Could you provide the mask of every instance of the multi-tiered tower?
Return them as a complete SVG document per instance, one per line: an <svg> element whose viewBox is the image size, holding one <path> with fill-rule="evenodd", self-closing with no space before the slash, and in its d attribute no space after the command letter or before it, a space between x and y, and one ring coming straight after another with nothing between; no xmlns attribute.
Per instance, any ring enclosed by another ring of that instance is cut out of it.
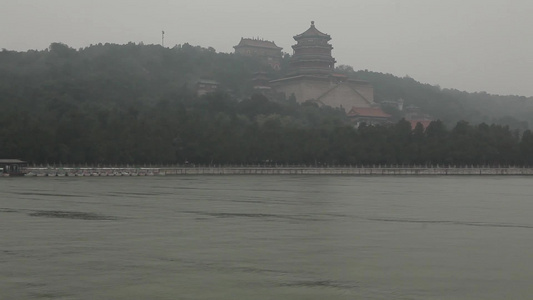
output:
<svg viewBox="0 0 533 300"><path fill-rule="evenodd" d="M373 98L373 88L370 83L349 78L343 75L334 73L335 60L332 56L332 45L328 43L332 38L327 34L323 33L316 28L314 22L311 22L311 27L304 32L293 37L297 43L291 47L294 51L289 64L289 69L286 77L269 82L275 91L283 94L288 98L293 94L298 102L312 101L320 105L325 105L333 107L342 108L348 113L353 107L364 108L373 107L375 104Z"/></svg>
<svg viewBox="0 0 533 300"><path fill-rule="evenodd" d="M294 52L290 62L290 68L289 75L303 75L308 74L317 75L321 74L328 75L332 73L334 69L335 60L331 53L333 46L327 42L332 38L327 34L325 34L316 29L313 20L309 29L302 33L293 37L297 44L292 46Z"/></svg>

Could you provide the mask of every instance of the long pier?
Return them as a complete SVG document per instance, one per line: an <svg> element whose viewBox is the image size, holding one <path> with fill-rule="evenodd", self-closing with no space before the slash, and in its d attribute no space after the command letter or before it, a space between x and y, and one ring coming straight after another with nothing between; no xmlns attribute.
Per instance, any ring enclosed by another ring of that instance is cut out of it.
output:
<svg viewBox="0 0 533 300"><path fill-rule="evenodd" d="M283 166L245 166L241 167L225 166L179 166L175 167L152 167L148 168L134 167L125 167L109 168L95 167L73 168L51 167L31 167L27 168L27 176L153 176L176 175L342 175L365 176L399 176L403 175L416 176L445 175L533 175L533 168L525 167L428 167L421 166L419 167L382 167L378 166L368 167L305 167Z"/></svg>

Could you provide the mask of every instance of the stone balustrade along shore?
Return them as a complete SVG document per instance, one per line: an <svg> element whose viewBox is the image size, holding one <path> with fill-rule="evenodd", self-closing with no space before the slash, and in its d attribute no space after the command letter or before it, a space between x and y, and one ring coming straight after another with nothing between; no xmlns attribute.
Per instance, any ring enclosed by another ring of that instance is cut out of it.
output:
<svg viewBox="0 0 533 300"><path fill-rule="evenodd" d="M26 176L75 176L79 177L90 176L151 176L174 175L359 175L363 176L408 175L518 175L533 175L533 168L525 167L467 167L411 166L407 167L391 166L387 167L375 166L369 167L357 166L327 167L305 166L301 167L289 166L179 166L175 167L95 167L70 168L58 167L28 167Z"/></svg>

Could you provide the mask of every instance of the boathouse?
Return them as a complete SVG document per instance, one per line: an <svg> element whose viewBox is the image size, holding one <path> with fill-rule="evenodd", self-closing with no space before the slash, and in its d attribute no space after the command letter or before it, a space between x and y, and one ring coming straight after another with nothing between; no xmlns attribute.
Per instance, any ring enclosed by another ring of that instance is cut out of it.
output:
<svg viewBox="0 0 533 300"><path fill-rule="evenodd" d="M4 175L13 176L21 176L25 174L26 173L26 169L28 165L27 162L17 159L0 159L0 174Z"/></svg>

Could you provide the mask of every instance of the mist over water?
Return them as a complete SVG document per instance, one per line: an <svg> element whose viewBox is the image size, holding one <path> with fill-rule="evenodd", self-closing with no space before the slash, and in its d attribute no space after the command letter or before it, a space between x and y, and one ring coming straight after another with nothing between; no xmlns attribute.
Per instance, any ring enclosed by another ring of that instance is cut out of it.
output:
<svg viewBox="0 0 533 300"><path fill-rule="evenodd" d="M366 177L344 176L178 176L166 177L0 178L0 299L525 299L533 295L533 238L533 190L530 177Z"/></svg>

